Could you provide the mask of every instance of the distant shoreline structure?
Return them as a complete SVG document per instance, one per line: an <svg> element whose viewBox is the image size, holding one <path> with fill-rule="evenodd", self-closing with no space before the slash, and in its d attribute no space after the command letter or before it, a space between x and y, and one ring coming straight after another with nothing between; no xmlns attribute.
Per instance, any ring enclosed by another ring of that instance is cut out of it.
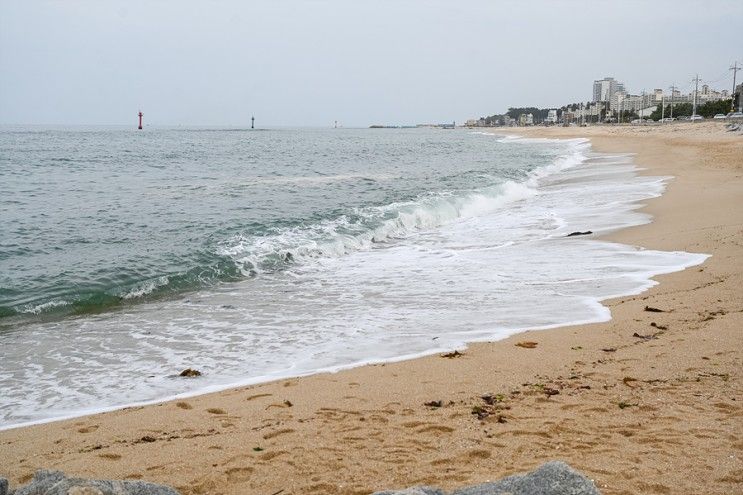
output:
<svg viewBox="0 0 743 495"><path fill-rule="evenodd" d="M423 128L433 128L448 129L452 129L456 128L456 123L454 120L452 123L430 124L402 125L388 125L374 124L369 126L370 129L400 129Z"/></svg>

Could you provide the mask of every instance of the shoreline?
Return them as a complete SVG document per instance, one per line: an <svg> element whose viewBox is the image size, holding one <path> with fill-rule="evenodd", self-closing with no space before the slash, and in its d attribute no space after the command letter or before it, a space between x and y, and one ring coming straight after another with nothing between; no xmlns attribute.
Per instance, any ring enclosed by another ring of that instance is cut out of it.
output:
<svg viewBox="0 0 743 495"><path fill-rule="evenodd" d="M595 480L602 493L671 493L683 487L686 492L729 493L741 487L741 435L740 369L741 275L735 265L740 253L741 211L741 140L712 133L702 141L687 132L682 136L634 135L631 129L554 129L519 129L516 133L530 137L589 137L596 152L636 152L635 163L653 175L675 175L662 196L648 201L643 211L653 214L653 222L612 232L603 239L655 249L713 253L702 265L657 277L661 283L638 295L602 301L613 312L610 322L522 332L494 343L472 343L460 357L445 359L437 355L231 389L182 400L0 431L0 446L12 484L20 482L37 468L56 468L81 476L143 479L171 484L185 493L244 493L248 491L300 493L365 493L378 489L422 483L449 487L484 481L535 467L548 459L563 459ZM717 156L724 166L705 165L705 155ZM520 341L537 341L534 350L513 346ZM472 415L476 407L488 414L480 420ZM480 396L489 393L499 397L488 404ZM694 394L711 394L701 406ZM644 312L643 306L659 308L664 312ZM441 408L422 405L441 399Z"/></svg>
<svg viewBox="0 0 743 495"><path fill-rule="evenodd" d="M227 382L202 385L198 388L178 393L165 395L154 398L104 406L75 410L63 415L30 420L13 424L0 425L0 432L74 419L126 409L149 406L223 392L233 389L274 383L282 380L302 378L319 374L331 374L360 367L395 363L428 357L458 349L463 350L474 344L499 341L527 331L541 331L563 327L604 323L611 318L607 311L591 315L587 307L586 314L569 321L517 327L500 328L498 332L484 337L475 335L483 333L462 334L459 343L448 342L445 346L433 346L426 350L386 357L363 358L352 362L309 370L263 375ZM633 168L632 176L639 176L641 169L630 160L625 163L626 154L600 153L591 149L590 139L573 137L552 139L530 138L523 136L524 142L537 141L554 141L589 148L589 156L576 149L558 159L565 160L574 158L576 153L581 157L579 163L567 165L552 163L536 169L524 183L529 183L537 177L545 177L578 167L597 165L608 158L621 158L616 164L622 166L628 164ZM603 307L603 301L640 294L656 284L649 273L639 275L638 286L614 294L586 296L592 305ZM663 268L658 267L652 272L656 276L686 269L704 262L708 255L700 254L701 261L690 261ZM590 238L596 240L606 240L606 236L628 227L618 224L606 231L606 227L599 227L604 233L594 232ZM648 194L647 199L653 199L662 195L669 177L653 177L663 184L662 191ZM652 222L650 217L646 219L638 219L631 226ZM481 133L501 138L504 134ZM551 237L561 240L564 235L560 234ZM635 210L626 206L627 212ZM626 203L631 205L643 200ZM557 167L557 172L548 171Z"/></svg>

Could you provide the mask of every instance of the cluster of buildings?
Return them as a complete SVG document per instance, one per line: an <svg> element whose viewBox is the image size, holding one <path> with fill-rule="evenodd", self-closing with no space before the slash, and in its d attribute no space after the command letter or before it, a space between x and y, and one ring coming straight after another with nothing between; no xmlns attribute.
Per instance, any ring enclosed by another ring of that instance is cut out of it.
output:
<svg viewBox="0 0 743 495"><path fill-rule="evenodd" d="M637 96L626 92L624 84L611 77L606 77L603 79L594 81L592 107L618 113L624 111L631 111L645 116L650 114L661 104L695 103L700 106L705 103L730 98L730 92L726 90L719 91L712 89L707 84L701 85L701 91L698 87L686 94L682 94L680 90L674 86L670 88L670 92L666 93L663 89L655 89L651 92L643 92Z"/></svg>
<svg viewBox="0 0 743 495"><path fill-rule="evenodd" d="M632 94L627 91L625 85L612 77L606 77L602 79L594 81L592 98L591 102L570 105L559 109L548 109L545 117L544 110L540 110L542 118L540 122L532 113L520 114L516 119L506 115L470 120L464 124L468 127L487 127L495 125L514 126L527 126L542 123L549 124L598 121L610 120L612 115L616 116L633 113L641 118L649 116L661 105L665 106L686 103L694 103L698 106L707 103L731 98L733 96L729 90L718 91L705 84L700 87L696 84L694 89L687 93L683 93L673 85L667 92L662 89L657 89L639 94ZM743 83L735 88L735 94L743 93Z"/></svg>

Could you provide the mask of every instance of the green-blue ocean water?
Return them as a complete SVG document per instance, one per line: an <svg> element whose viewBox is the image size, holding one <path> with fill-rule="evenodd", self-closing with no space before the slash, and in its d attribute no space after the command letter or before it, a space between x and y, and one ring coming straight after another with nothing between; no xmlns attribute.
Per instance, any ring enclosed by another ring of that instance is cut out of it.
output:
<svg viewBox="0 0 743 495"><path fill-rule="evenodd" d="M331 243L340 236L363 236L401 213L393 207L383 211L378 208L440 195L466 194L508 180L523 180L532 169L557 157L558 150L544 148L530 151L530 160L523 159L523 149L504 146L462 131L431 129L390 130L314 129L273 130L149 128L145 131L97 128L40 129L8 128L0 129L0 318L80 314L138 302L250 276L298 262L302 254L322 256L340 253L296 253L311 244Z"/></svg>

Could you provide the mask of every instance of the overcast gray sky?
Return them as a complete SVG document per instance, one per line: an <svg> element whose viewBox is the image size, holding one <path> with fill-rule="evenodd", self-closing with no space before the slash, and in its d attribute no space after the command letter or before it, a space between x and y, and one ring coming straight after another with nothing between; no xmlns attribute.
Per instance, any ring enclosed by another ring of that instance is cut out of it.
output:
<svg viewBox="0 0 743 495"><path fill-rule="evenodd" d="M0 0L0 124L130 124L140 108L149 124L245 125L253 113L260 125L332 125L334 119L347 126L451 121L503 112L510 106L555 106L591 98L592 81L609 75L619 78L632 93L676 83L687 91L696 72L714 87L732 89L732 73L726 69L736 60L743 63L743 1L652 1L276 0L210 1Z"/></svg>

